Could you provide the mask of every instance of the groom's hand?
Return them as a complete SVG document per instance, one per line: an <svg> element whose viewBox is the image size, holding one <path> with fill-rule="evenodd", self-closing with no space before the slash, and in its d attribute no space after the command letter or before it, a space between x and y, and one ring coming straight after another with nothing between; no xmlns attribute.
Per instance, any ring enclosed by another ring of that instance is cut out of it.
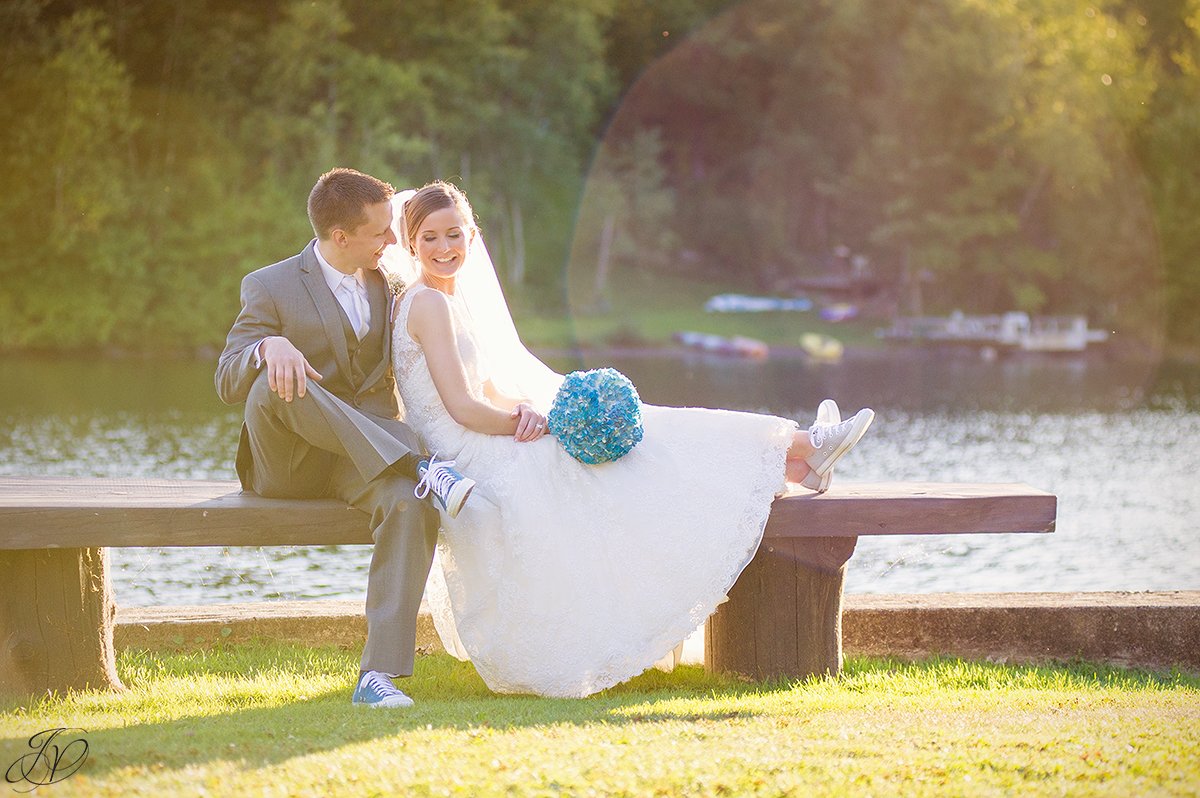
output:
<svg viewBox="0 0 1200 798"><path fill-rule="evenodd" d="M267 371L269 388L287 402L291 402L293 397L302 398L306 393L307 378L319 381L323 378L308 362L301 352L286 338L280 336L273 336L262 341L260 353Z"/></svg>

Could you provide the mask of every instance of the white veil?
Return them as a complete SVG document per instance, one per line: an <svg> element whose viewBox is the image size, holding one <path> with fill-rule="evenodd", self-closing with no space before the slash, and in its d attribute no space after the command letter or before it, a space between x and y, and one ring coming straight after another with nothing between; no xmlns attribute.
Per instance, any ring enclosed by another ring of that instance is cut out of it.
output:
<svg viewBox="0 0 1200 798"><path fill-rule="evenodd" d="M497 389L507 395L530 399L541 412L546 413L563 378L528 351L519 338L493 264L481 235L477 233L471 245L466 261L456 277L456 296L466 308L474 323L474 333L486 372ZM395 193L392 199L394 232L401 243L389 247L383 252L382 265L388 273L399 276L408 286L420 277L420 266L409 253L401 230L404 203L415 194L414 189Z"/></svg>

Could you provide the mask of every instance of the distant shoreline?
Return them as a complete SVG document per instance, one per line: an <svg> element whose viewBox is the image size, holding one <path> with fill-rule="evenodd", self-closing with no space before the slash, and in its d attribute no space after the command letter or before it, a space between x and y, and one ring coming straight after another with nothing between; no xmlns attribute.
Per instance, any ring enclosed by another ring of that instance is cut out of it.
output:
<svg viewBox="0 0 1200 798"><path fill-rule="evenodd" d="M581 344L573 346L551 345L527 345L531 352L541 358L594 360L606 358L681 358L701 359L707 362L754 363L755 359L733 354L708 352L672 343L638 345ZM171 360L187 360L216 363L221 350L214 346L202 346L139 350L113 346L62 350L48 349L0 349L0 358L63 359L87 358L118 362L130 360L154 361ZM840 361L824 361L810 357L801 346L769 343L769 356L763 360L808 362L835 367L841 362L850 361L860 362L937 353L954 352L956 357L971 357L970 351L962 348L880 343L876 345L846 344ZM1069 361L1073 359L1142 362L1156 360L1162 364L1200 366L1200 347L1168 344L1156 358L1152 352L1137 348L1108 345L1078 353L1052 353L1020 352L1001 356L999 360L1022 358Z"/></svg>
<svg viewBox="0 0 1200 798"><path fill-rule="evenodd" d="M583 359L591 361L606 358L686 358L702 360L707 363L748 363L774 361L810 362L816 365L835 367L842 362L862 362L925 357L935 354L971 359L981 359L979 355L964 347L945 347L914 345L882 345L876 346L846 345L839 360L823 360L810 356L801 346L769 345L767 357L760 360L740 355L705 351L674 345L666 345L637 347L623 346L573 347L530 347L531 351L540 358L553 359ZM1062 362L1104 360L1146 362L1147 357L1135 357L1114 350L1095 349L1084 352L1073 353L1013 352L999 357L999 361L1021 359ZM1200 366L1200 351L1173 356L1162 356L1161 362L1175 362Z"/></svg>

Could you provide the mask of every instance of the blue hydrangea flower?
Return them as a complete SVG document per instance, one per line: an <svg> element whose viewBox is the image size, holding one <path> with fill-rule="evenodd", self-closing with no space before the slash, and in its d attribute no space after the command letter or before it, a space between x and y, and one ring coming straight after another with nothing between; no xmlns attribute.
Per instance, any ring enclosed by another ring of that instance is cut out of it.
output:
<svg viewBox="0 0 1200 798"><path fill-rule="evenodd" d="M595 464L616 460L630 451L643 437L641 402L636 388L626 376L611 367L591 370L570 372L565 378L556 395L548 417L548 431L557 438L569 454L583 463Z"/></svg>

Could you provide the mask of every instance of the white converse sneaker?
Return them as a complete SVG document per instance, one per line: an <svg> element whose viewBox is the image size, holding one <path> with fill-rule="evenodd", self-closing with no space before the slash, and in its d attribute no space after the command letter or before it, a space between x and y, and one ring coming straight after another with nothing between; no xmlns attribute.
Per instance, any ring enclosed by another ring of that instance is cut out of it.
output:
<svg viewBox="0 0 1200 798"><path fill-rule="evenodd" d="M421 460L418 465L418 473L420 480L413 491L416 498L423 499L432 492L437 504L452 518L456 517L477 483L454 470L455 460L438 461L434 455L427 460Z"/></svg>
<svg viewBox="0 0 1200 798"><path fill-rule="evenodd" d="M864 408L850 418L835 425L825 425L815 424L809 429L810 440L816 451L805 460L819 478L831 472L836 462L850 450L861 438L875 417L874 411L868 408Z"/></svg>
<svg viewBox="0 0 1200 798"><path fill-rule="evenodd" d="M828 426L834 426L841 422L840 410L834 400L827 398L820 403L816 417L815 425ZM827 491L831 483L833 472L831 468L824 476L819 475L813 470L801 480L801 485L822 494Z"/></svg>

